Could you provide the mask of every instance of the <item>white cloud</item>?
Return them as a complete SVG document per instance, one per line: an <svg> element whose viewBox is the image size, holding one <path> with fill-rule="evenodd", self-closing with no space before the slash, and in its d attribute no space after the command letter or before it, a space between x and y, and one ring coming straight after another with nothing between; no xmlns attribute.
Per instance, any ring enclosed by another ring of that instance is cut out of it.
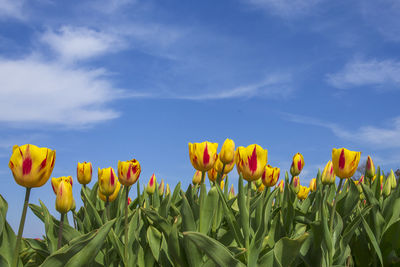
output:
<svg viewBox="0 0 400 267"><path fill-rule="evenodd" d="M112 34L83 27L62 26L58 31L52 31L50 30L44 33L41 37L41 41L47 44L57 53L61 60L71 62L78 60L86 59L110 52L116 52L123 48L125 45L121 38Z"/></svg>
<svg viewBox="0 0 400 267"><path fill-rule="evenodd" d="M259 8L265 9L267 11L275 15L286 18L302 16L308 14L315 9L318 4L324 0L246 0L244 1Z"/></svg>
<svg viewBox="0 0 400 267"><path fill-rule="evenodd" d="M23 8L24 1L22 0L0 0L0 19L6 17L11 17L19 19L23 19L22 6Z"/></svg>
<svg viewBox="0 0 400 267"><path fill-rule="evenodd" d="M106 73L101 69L88 70L81 68L73 68L57 63L49 63L38 59L29 58L21 60L8 60L0 59L0 79L2 83L0 90L0 122L16 123L23 125L33 123L51 123L73 127L80 127L115 118L119 116L118 112L108 107L109 102L121 96L121 91L115 88L105 77Z"/></svg>
<svg viewBox="0 0 400 267"><path fill-rule="evenodd" d="M333 86L342 89L357 86L375 86L377 87L385 85L390 85L395 87L400 88L400 62L392 60L385 60L381 61L375 60L363 61L359 60L355 60L346 64L343 70L342 70L337 73L327 75L327 82Z"/></svg>
<svg viewBox="0 0 400 267"><path fill-rule="evenodd" d="M291 81L291 76L287 74L273 74L268 77L260 82L236 87L231 89L225 90L215 91L211 93L202 94L194 95L178 96L174 96L174 98L194 100L223 99L244 97L249 98L257 96L274 97L286 97L293 91L293 87Z"/></svg>
<svg viewBox="0 0 400 267"><path fill-rule="evenodd" d="M385 127L373 126L363 126L357 129L350 131L344 128L337 124L330 122L323 121L312 117L296 115L294 114L282 113L282 117L287 120L298 123L318 126L330 129L334 134L340 138L351 141L356 143L360 143L375 147L376 148L393 148L400 147L400 116L392 119L388 122L389 126Z"/></svg>

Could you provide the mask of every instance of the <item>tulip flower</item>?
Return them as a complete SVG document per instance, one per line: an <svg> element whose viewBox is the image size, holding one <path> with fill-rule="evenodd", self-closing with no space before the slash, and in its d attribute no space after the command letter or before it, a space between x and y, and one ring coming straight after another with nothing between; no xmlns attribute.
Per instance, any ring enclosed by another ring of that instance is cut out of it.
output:
<svg viewBox="0 0 400 267"><path fill-rule="evenodd" d="M335 174L342 179L346 179L352 177L357 169L359 163L361 152L357 152L348 150L344 148L340 148L340 149L333 148L332 153L332 161L334 169Z"/></svg>
<svg viewBox="0 0 400 267"><path fill-rule="evenodd" d="M86 184L90 183L90 182L92 178L92 166L91 162L86 162L86 161L82 163L79 163L78 161L77 168L77 178L79 183L85 186L86 186Z"/></svg>
<svg viewBox="0 0 400 267"><path fill-rule="evenodd" d="M302 170L304 166L304 158L302 154L298 153L296 153L293 157L293 158L290 170L292 177L297 176L299 175Z"/></svg>
<svg viewBox="0 0 400 267"><path fill-rule="evenodd" d="M331 184L335 183L336 176L335 175L332 162L330 161L329 160L325 167L321 176L321 180L324 185Z"/></svg>
<svg viewBox="0 0 400 267"><path fill-rule="evenodd" d="M368 154L366 165L366 173L365 171L366 176L370 179L375 175L375 167L373 162L370 156Z"/></svg>
<svg viewBox="0 0 400 267"><path fill-rule="evenodd" d="M215 182L216 182L218 175L219 174L215 168L210 169L207 173L207 175L210 181ZM222 177L222 179L224 179L226 175L224 174Z"/></svg>
<svg viewBox="0 0 400 267"><path fill-rule="evenodd" d="M232 183L230 190L229 189L228 200L229 200L235 197L235 193L233 184Z"/></svg>
<svg viewBox="0 0 400 267"><path fill-rule="evenodd" d="M388 197L390 195L391 191L391 180L388 178L390 177L388 177L385 182L382 190L382 186L381 185L382 194L386 197Z"/></svg>
<svg viewBox="0 0 400 267"><path fill-rule="evenodd" d="M222 146L221 151L219 155L220 160L222 163L227 165L234 161L235 151L235 145L234 141L230 139L226 139Z"/></svg>
<svg viewBox="0 0 400 267"><path fill-rule="evenodd" d="M141 171L141 167L139 163L136 159L131 159L133 160L123 161L118 161L118 179L121 184L125 186L130 186L134 184L138 179L140 175Z"/></svg>
<svg viewBox="0 0 400 267"><path fill-rule="evenodd" d="M197 170L196 171L193 176L192 181L192 182L194 185L199 184L201 183L202 177L202 172Z"/></svg>
<svg viewBox="0 0 400 267"><path fill-rule="evenodd" d="M12 173L16 183L26 188L24 204L17 236L12 265L17 267L19 258L19 253L24 226L31 188L35 187L39 187L45 184L48 180L53 170L57 151L46 148L40 148L31 144L21 145L23 146L14 145L11 157L8 165Z"/></svg>
<svg viewBox="0 0 400 267"><path fill-rule="evenodd" d="M119 192L121 188L121 185L117 179L116 181L116 186L114 192L110 195L108 197L108 202L113 202L118 196ZM101 193L100 188L98 190L98 195L101 200L107 203L107 196Z"/></svg>
<svg viewBox="0 0 400 267"><path fill-rule="evenodd" d="M146 192L150 195L151 195L155 192L156 182L156 178L154 173L153 173L150 179L146 188Z"/></svg>
<svg viewBox="0 0 400 267"><path fill-rule="evenodd" d="M117 184L116 179L117 181L116 176L113 168L111 167L110 167L102 169L98 168L98 173L99 189L100 193L106 196L106 197L111 195L115 190Z"/></svg>
<svg viewBox="0 0 400 267"><path fill-rule="evenodd" d="M284 182L282 179L277 186L278 187L279 187L280 192L283 193L284 189Z"/></svg>
<svg viewBox="0 0 400 267"><path fill-rule="evenodd" d="M223 172L224 174L228 174L231 170L232 171L235 165L235 163L234 159L230 162L224 165L220 159L219 160L219 155L214 166L214 168L219 174Z"/></svg>
<svg viewBox="0 0 400 267"><path fill-rule="evenodd" d="M211 169L214 165L217 158L217 153L218 143L211 143L207 141L200 143L189 143L189 154L190 160L194 168L202 172L205 172Z"/></svg>
<svg viewBox="0 0 400 267"><path fill-rule="evenodd" d="M294 176L296 177L293 177L293 181L292 185L295 193L298 194L298 193L300 189L300 181L298 176Z"/></svg>
<svg viewBox="0 0 400 267"><path fill-rule="evenodd" d="M239 175L241 174L245 180L250 181L255 181L261 177L264 170L264 168L267 163L268 151L257 144L254 144L247 147L238 147L236 151L235 158L237 168Z"/></svg>
<svg viewBox="0 0 400 267"><path fill-rule="evenodd" d="M160 185L159 183L158 193L159 191L159 196L162 196L164 193L165 186L164 181L162 178Z"/></svg>
<svg viewBox="0 0 400 267"><path fill-rule="evenodd" d="M302 200L306 199L309 193L310 190L311 189L305 186L301 186L300 184L299 191L297 194L297 197L301 200Z"/></svg>
<svg viewBox="0 0 400 267"><path fill-rule="evenodd" d="M259 192L263 192L265 188L264 184L262 182L258 188L257 186L257 191Z"/></svg>
<svg viewBox="0 0 400 267"><path fill-rule="evenodd" d="M269 165L266 165L264 169L264 171L261 178L263 183L266 187L270 187L274 186L277 182L279 178L280 174L280 169L276 167L273 167Z"/></svg>
<svg viewBox="0 0 400 267"><path fill-rule="evenodd" d="M171 195L170 194L170 187L168 183L166 186L166 191L165 196Z"/></svg>
<svg viewBox="0 0 400 267"><path fill-rule="evenodd" d="M391 170L391 171L387 178L389 180L390 180L391 189L395 189L397 187L397 183L396 178L392 169Z"/></svg>
<svg viewBox="0 0 400 267"><path fill-rule="evenodd" d="M54 193L57 195L57 191L59 186L62 181L66 181L66 182L70 183L71 187L73 184L73 180L71 176L64 176L62 177L56 178L52 178L51 181L52 188Z"/></svg>
<svg viewBox="0 0 400 267"><path fill-rule="evenodd" d="M130 205L132 201L132 200L129 196L128 198L128 205Z"/></svg>
<svg viewBox="0 0 400 267"><path fill-rule="evenodd" d="M359 183L364 183L364 175L362 175L359 179Z"/></svg>
<svg viewBox="0 0 400 267"><path fill-rule="evenodd" d="M56 204L55 206L57 211L60 212L61 216L60 221L58 239L58 244L57 248L60 249L61 247L62 238L63 224L65 214L73 208L74 202L72 191L72 184L71 184L69 179L61 179L55 191L57 196L56 197Z"/></svg>
<svg viewBox="0 0 400 267"><path fill-rule="evenodd" d="M312 178L314 179L311 179L309 186L310 190L313 192L317 191L316 190L317 185L316 182L316 178Z"/></svg>

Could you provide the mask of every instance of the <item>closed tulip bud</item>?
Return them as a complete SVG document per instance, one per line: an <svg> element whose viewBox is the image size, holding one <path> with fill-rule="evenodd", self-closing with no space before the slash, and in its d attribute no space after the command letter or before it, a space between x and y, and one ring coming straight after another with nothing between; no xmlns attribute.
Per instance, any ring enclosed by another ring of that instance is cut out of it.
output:
<svg viewBox="0 0 400 267"><path fill-rule="evenodd" d="M389 178L387 178L385 182L382 190L382 194L386 197L390 195L391 191L391 182Z"/></svg>
<svg viewBox="0 0 400 267"><path fill-rule="evenodd" d="M121 186L121 185L117 179L116 182L116 186L114 192L110 195L108 200L109 202L113 202L118 196ZM99 187L98 194L99 198L106 203L107 199L106 195L102 194Z"/></svg>
<svg viewBox="0 0 400 267"><path fill-rule="evenodd" d="M56 190L57 194L56 199L56 210L61 213L66 213L71 210L74 201L73 199L72 188L71 184L67 181L66 180L62 180L59 184L57 189Z"/></svg>
<svg viewBox="0 0 400 267"><path fill-rule="evenodd" d="M202 172L200 171L196 171L194 174L193 179L192 177L192 182L194 185L199 184L201 183L202 177Z"/></svg>
<svg viewBox="0 0 400 267"><path fill-rule="evenodd" d="M225 165L224 172L224 174L228 174L231 170L232 171L235 165L235 161L233 159L232 161ZM221 173L223 168L223 164L219 158L220 157L218 157L214 166L214 169L219 173Z"/></svg>
<svg viewBox="0 0 400 267"><path fill-rule="evenodd" d="M222 189L220 190L224 190L225 182L226 181L221 181L220 187Z"/></svg>
<svg viewBox="0 0 400 267"><path fill-rule="evenodd" d="M150 179L146 188L146 192L151 195L155 192L156 182L157 184L156 179L154 172Z"/></svg>
<svg viewBox="0 0 400 267"><path fill-rule="evenodd" d="M359 179L359 183L362 184L363 184L365 179L364 180L364 175L362 175Z"/></svg>
<svg viewBox="0 0 400 267"><path fill-rule="evenodd" d="M293 182L292 185L295 193L298 194L298 193L300 189L300 181L298 176L296 176L293 178Z"/></svg>
<svg viewBox="0 0 400 267"><path fill-rule="evenodd" d="M130 205L132 201L131 197L128 197L128 207Z"/></svg>
<svg viewBox="0 0 400 267"><path fill-rule="evenodd" d="M72 187L73 183L73 180L71 176L62 176L64 177L52 178L51 181L52 188L54 193L57 194L57 191L61 182L64 181L68 182Z"/></svg>
<svg viewBox="0 0 400 267"><path fill-rule="evenodd" d="M336 177L334 172L333 165L331 161L328 161L328 162L325 167L321 176L321 180L324 185L330 184L334 184L335 183L335 179Z"/></svg>
<svg viewBox="0 0 400 267"><path fill-rule="evenodd" d="M207 173L207 175L210 181L215 182L217 178L219 173L217 172L215 168L210 169ZM224 179L226 175L224 174L221 179Z"/></svg>
<svg viewBox="0 0 400 267"><path fill-rule="evenodd" d="M367 157L366 168L366 176L371 179L375 174L375 167L373 162L370 156Z"/></svg>
<svg viewBox="0 0 400 267"><path fill-rule="evenodd" d="M230 139L226 139L222 146L221 151L219 155L220 161L225 164L229 164L229 163L233 162L235 153L235 145L234 141Z"/></svg>
<svg viewBox="0 0 400 267"><path fill-rule="evenodd" d="M262 175L261 179L265 187L270 187L274 186L277 182L279 178L280 174L280 169L276 167L271 167L270 165L266 165L264 168L264 171Z"/></svg>
<svg viewBox="0 0 400 267"><path fill-rule="evenodd" d="M340 149L333 148L332 153L332 162L334 169L335 174L339 177L343 179L346 179L352 177L357 169L359 163L361 152L357 152L348 150L344 148L340 148Z"/></svg>
<svg viewBox="0 0 400 267"><path fill-rule="evenodd" d="M99 190L102 195L109 196L114 193L115 190L117 185L117 181L115 173L112 167L101 169L99 167L98 172L98 180Z"/></svg>
<svg viewBox="0 0 400 267"><path fill-rule="evenodd" d="M166 186L166 192L165 196L171 195L170 194L170 187L168 183Z"/></svg>
<svg viewBox="0 0 400 267"><path fill-rule="evenodd" d="M265 165L267 164L268 152L267 150L256 144L253 144L246 147L238 147L236 151L235 159L237 168L239 175L241 174L245 180L250 181L254 181L260 178L263 174Z"/></svg>
<svg viewBox="0 0 400 267"><path fill-rule="evenodd" d="M218 143L211 143L207 141L200 143L189 143L189 154L190 160L192 164L195 169L203 172L212 169L217 159L217 153Z"/></svg>
<svg viewBox="0 0 400 267"><path fill-rule="evenodd" d="M139 163L136 159L131 159L133 160L123 161L118 161L118 176L119 182L125 186L130 186L134 184L138 179L140 175L141 171L141 167Z"/></svg>
<svg viewBox="0 0 400 267"><path fill-rule="evenodd" d="M311 189L305 186L300 186L299 191L297 194L297 197L301 200L302 200L306 199L309 193L310 190Z"/></svg>
<svg viewBox="0 0 400 267"><path fill-rule="evenodd" d="M232 183L230 190L229 191L228 200L229 200L235 197L235 193L233 184Z"/></svg>
<svg viewBox="0 0 400 267"><path fill-rule="evenodd" d="M29 188L35 187L39 187L45 184L48 180L53 170L56 154L55 150L51 150L47 148L40 148L34 145L27 144L22 146L14 145L12 154L10 158L9 165L16 183L22 186Z"/></svg>
<svg viewBox="0 0 400 267"><path fill-rule="evenodd" d="M77 168L77 179L80 184L84 185L89 184L92 178L92 165L90 162L86 162L80 163L78 161Z"/></svg>
<svg viewBox="0 0 400 267"><path fill-rule="evenodd" d="M304 158L302 154L298 153L296 153L293 157L293 158L290 170L292 176L298 176L301 172L304 166Z"/></svg>
<svg viewBox="0 0 400 267"><path fill-rule="evenodd" d="M282 179L277 186L278 188L279 186L280 193L283 193L284 191L284 182Z"/></svg>
<svg viewBox="0 0 400 267"><path fill-rule="evenodd" d="M316 178L312 178L314 179L311 179L309 186L310 190L313 192L317 191L316 190L317 185L316 182Z"/></svg>
<svg viewBox="0 0 400 267"><path fill-rule="evenodd" d="M162 196L164 193L165 186L164 181L162 178L160 185L159 183L158 193L159 191L159 196Z"/></svg>
<svg viewBox="0 0 400 267"><path fill-rule="evenodd" d="M265 188L264 184L262 182L258 188L257 187L258 192L263 192Z"/></svg>

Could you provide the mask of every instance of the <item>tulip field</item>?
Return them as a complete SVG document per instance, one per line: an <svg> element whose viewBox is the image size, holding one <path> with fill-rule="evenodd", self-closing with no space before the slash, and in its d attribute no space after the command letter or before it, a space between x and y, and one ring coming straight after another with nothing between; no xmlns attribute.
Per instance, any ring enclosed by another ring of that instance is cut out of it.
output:
<svg viewBox="0 0 400 267"><path fill-rule="evenodd" d="M295 153L289 172L281 172L281 168L268 165L268 151L257 144L236 148L233 140L227 139L218 153L218 144L207 142L189 144L189 163L193 166L193 177L188 178L192 183L184 189L180 182L173 187L163 181L158 181L154 174L149 179L141 177L140 159L119 161L117 172L110 168L98 169L95 176L90 162L78 163L76 174L50 179L53 168L57 164L55 151L47 148L39 148L33 145L14 146L9 166L16 183L26 188L25 203L21 198L21 222L18 233L14 232L7 221L7 201L0 197L0 266L40 266L47 267L72 266L283 266L400 266L400 188L392 170L387 176L368 156L365 173L359 180L352 179L360 162L360 153L342 148L332 150L332 158L328 158L324 170L315 170L315 178L307 185L302 184L301 172L306 162L301 153ZM50 180L56 199L55 207L59 214L50 214L47 206L55 204L29 199L31 190L44 185ZM23 238L26 212L33 212L43 223L45 234L41 239ZM240 179L233 185L228 176L235 166ZM81 187L80 196L73 195L72 187ZM83 205L77 209L74 198L82 198ZM141 188L138 180L149 182L145 188ZM68 221L68 212L73 220Z"/></svg>

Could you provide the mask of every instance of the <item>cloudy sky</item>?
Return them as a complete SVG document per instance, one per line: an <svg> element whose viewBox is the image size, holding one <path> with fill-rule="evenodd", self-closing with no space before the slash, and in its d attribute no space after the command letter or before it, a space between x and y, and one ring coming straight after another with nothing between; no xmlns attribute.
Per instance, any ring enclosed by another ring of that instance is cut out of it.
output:
<svg viewBox="0 0 400 267"><path fill-rule="evenodd" d="M188 157L188 142L212 141L222 143L228 137L241 146L257 143L269 150L269 163L286 171L290 166L291 158L298 151L305 156L305 168L300 178L305 185L331 157L332 147L344 147L362 152L362 161L369 153L385 170L400 168L400 2L393 0L341 0L337 1L317 0L146 1L134 0L72 1L33 0L0 0L0 192L9 202L8 221L17 229L23 203L24 189L15 183L8 168L12 145L29 143L57 150L57 158L53 176L75 175L77 161L91 161L97 174L97 167L116 167L118 160L138 159L142 166L141 184L145 184L153 172L173 186L180 180L186 188L194 172ZM55 216L55 198L49 183L31 193L31 203L37 203L40 197ZM24 235L38 237L44 232L44 225L29 211ZM74 194L80 207L79 184L74 183ZM230 180L238 181L235 170Z"/></svg>

